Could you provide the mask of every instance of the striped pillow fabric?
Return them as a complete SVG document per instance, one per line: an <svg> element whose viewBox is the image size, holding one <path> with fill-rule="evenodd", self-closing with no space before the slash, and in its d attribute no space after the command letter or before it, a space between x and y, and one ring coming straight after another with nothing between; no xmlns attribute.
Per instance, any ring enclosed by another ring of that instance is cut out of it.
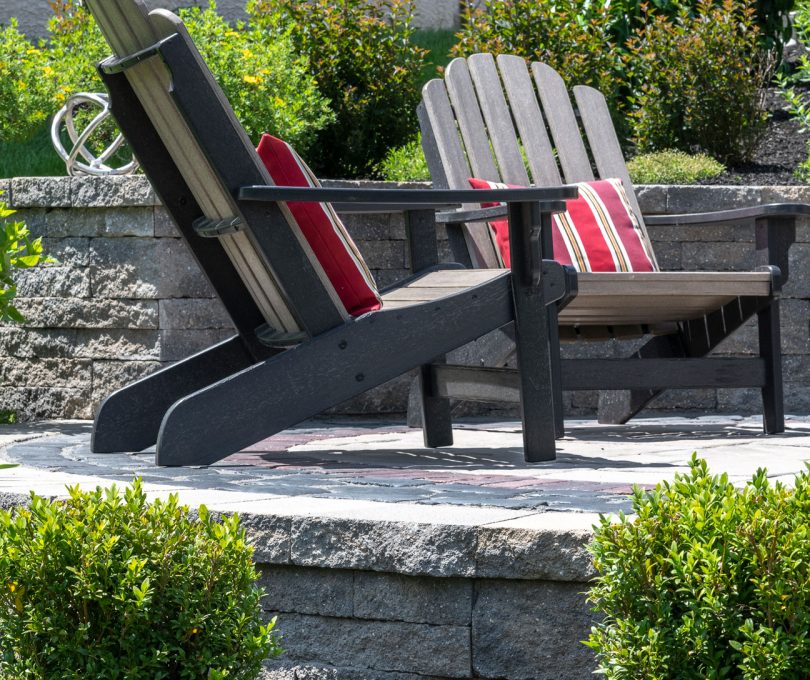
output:
<svg viewBox="0 0 810 680"><path fill-rule="evenodd" d="M358 316L381 308L381 300L372 276L350 235L330 204L318 203L286 202L290 212L298 223L303 234L346 310L352 316ZM320 186L317 178L289 144L265 133L258 144L257 152L275 184L279 186Z"/></svg>
<svg viewBox="0 0 810 680"><path fill-rule="evenodd" d="M571 265L579 271L610 272L652 271L656 269L653 258L648 251L641 227L633 211L620 178L612 178L588 182L577 183L580 197L566 201L566 211L553 216L553 243L554 259L563 264ZM490 225L505 267L510 265L508 234L508 220L491 220ZM506 188L508 185L470 177L469 183L477 189Z"/></svg>

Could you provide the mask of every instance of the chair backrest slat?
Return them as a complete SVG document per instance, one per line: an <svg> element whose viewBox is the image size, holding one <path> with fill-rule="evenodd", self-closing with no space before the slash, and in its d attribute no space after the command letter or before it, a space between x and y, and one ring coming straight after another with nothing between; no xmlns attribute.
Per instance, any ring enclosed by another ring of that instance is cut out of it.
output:
<svg viewBox="0 0 810 680"><path fill-rule="evenodd" d="M456 59L449 64L446 70L445 81L448 93L464 143L470 167L475 177L491 181L500 181L501 177L496 166L485 123L466 60Z"/></svg>
<svg viewBox="0 0 810 680"><path fill-rule="evenodd" d="M546 64L532 63L532 70L543 109L559 159L565 181L569 183L592 181L594 177L589 159L569 96L564 82L557 72Z"/></svg>
<svg viewBox="0 0 810 680"><path fill-rule="evenodd" d="M473 174L468 162L468 157L459 135L459 126L444 81L436 79L426 84L423 90L423 98L418 111L423 137L423 145L428 166L436 188L465 189L470 188L469 179ZM471 262L475 267L492 268L500 266L500 261L491 237L488 225L484 223L467 224L464 230L464 237ZM464 207L478 207L476 204Z"/></svg>
<svg viewBox="0 0 810 680"><path fill-rule="evenodd" d="M514 119L532 176L532 180L535 185L554 186L562 184L562 180L552 146L547 133L544 119L539 106L536 93L525 60L513 55L500 55L497 59L497 64L500 71L512 115Z"/></svg>
<svg viewBox="0 0 810 680"><path fill-rule="evenodd" d="M494 154L498 164L501 181L528 187L530 181L522 157L511 114L504 95L502 83L493 57L488 54L478 54L470 57L468 63L471 79L474 85Z"/></svg>
<svg viewBox="0 0 810 680"><path fill-rule="evenodd" d="M648 246L650 241L643 218L609 110L606 99L602 93L592 87L584 86L575 86L573 90L583 127L600 177L604 178L617 177L621 179ZM657 268L657 264L652 248L648 247L647 250Z"/></svg>

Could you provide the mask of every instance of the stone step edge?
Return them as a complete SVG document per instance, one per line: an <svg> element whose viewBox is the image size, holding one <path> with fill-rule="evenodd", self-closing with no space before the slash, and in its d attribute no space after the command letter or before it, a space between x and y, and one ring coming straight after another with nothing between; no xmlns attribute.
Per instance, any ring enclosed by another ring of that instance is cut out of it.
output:
<svg viewBox="0 0 810 680"><path fill-rule="evenodd" d="M402 504L375 503L384 510L391 509L392 519L340 516L336 498L334 514L239 512L238 504L206 503L211 512L225 514L238 513L255 551L254 558L257 563L335 569L369 570L415 576L548 580L587 583L595 575L588 549L593 534L591 526L599 520L596 514L551 512L525 514L512 519L480 524L441 523L440 506L418 506L434 516L433 521L407 521L394 519ZM29 504L29 496L21 491L0 490L0 509ZM113 480L100 480L75 476L75 482L87 487L112 484ZM39 494L48 497L66 497L66 493L53 493L52 484L44 480L50 489ZM190 489L198 498L199 490Z"/></svg>

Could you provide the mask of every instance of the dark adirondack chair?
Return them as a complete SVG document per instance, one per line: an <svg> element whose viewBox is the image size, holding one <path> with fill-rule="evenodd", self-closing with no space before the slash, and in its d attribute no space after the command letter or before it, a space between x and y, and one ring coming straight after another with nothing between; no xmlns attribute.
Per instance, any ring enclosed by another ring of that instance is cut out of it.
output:
<svg viewBox="0 0 810 680"><path fill-rule="evenodd" d="M546 307L568 296L569 275L557 262L541 260L536 236L577 189L562 187L485 192L490 200L508 202L515 258L512 270L468 270L456 265L438 265L434 209L476 201L480 194L472 191L399 191L276 187L178 18L164 9L148 13L141 0L86 0L115 54L98 67L110 94L113 113L161 199L238 329L234 337L112 393L101 405L95 419L92 446L95 452L136 451L156 443L158 464L178 465L211 463L414 368L422 367L425 440L430 447L453 443L448 399L432 380L431 361L507 323L516 325L518 361L522 368L518 389L528 416L524 423L525 455L529 461L554 457L553 412L548 408L552 387ZM353 318L340 306L293 220L286 201L336 202L349 209L368 210L370 202L407 211L414 276L383 293L382 309ZM501 377L487 374L480 381L496 383ZM766 275L751 284L767 288Z"/></svg>
<svg viewBox="0 0 810 680"><path fill-rule="evenodd" d="M752 221L756 226L757 272L696 272L580 273L576 275L578 292L568 305L549 308L549 325L563 340L647 336L647 341L628 359L559 360L557 343L551 343L553 374L564 390L600 390L600 422L623 424L665 388L755 387L762 388L765 432L776 433L784 430L778 302L779 287L788 277L788 249L795 237L795 216L810 214L810 205L777 204L703 214L647 217L647 224L673 225ZM455 60L447 67L444 78L428 82L418 111L425 153L435 188L466 189L470 177L519 185L551 186L609 178L621 178L640 225L649 253L653 252L604 97L595 88L573 87L573 106L563 79L550 66L535 62L529 67L521 57L480 54ZM447 228L455 260L471 267L501 267L490 228L481 218L477 202L466 206L470 213L450 216ZM759 358L706 358L708 353L755 314L759 320ZM467 399L486 401L515 401L515 372L502 374L503 390L476 387L474 374L438 366L433 380L465 383ZM496 366L505 364L513 347L502 332L475 347L474 363ZM562 390L554 389L557 433L562 433ZM551 237L545 234L543 257L551 257Z"/></svg>

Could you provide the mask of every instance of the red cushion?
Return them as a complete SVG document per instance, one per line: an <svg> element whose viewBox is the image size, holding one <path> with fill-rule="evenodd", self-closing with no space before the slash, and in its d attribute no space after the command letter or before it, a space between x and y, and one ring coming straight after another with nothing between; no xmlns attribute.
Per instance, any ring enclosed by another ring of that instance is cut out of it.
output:
<svg viewBox="0 0 810 680"><path fill-rule="evenodd" d="M355 316L380 309L381 301L372 277L359 251L330 204L287 202L288 208L341 301L350 315ZM281 186L321 186L313 174L289 144L265 133L261 138L257 151L275 184Z"/></svg>
<svg viewBox="0 0 810 680"><path fill-rule="evenodd" d="M579 271L652 271L656 269L651 255L647 252L641 227L632 210L620 179L607 179L578 183L579 197L566 202L566 212L553 215L553 245L554 259L564 264L572 265ZM508 221L504 219L489 222L505 267L510 265L510 259L508 235ZM507 188L507 185L470 177L469 183L477 189ZM494 204L481 204L486 207Z"/></svg>

